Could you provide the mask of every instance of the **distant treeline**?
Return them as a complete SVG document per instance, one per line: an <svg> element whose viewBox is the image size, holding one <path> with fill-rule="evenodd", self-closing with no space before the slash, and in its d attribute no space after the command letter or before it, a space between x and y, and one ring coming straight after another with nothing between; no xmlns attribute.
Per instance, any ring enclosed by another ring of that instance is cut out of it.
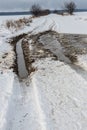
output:
<svg viewBox="0 0 87 130"><path fill-rule="evenodd" d="M0 12L0 16L11 15L31 15L32 14L31 11L25 11L23 12ZM50 13L54 13L55 11L59 13L61 13L65 11L66 10L49 10ZM86 12L87 10L87 9L77 9L73 12Z"/></svg>

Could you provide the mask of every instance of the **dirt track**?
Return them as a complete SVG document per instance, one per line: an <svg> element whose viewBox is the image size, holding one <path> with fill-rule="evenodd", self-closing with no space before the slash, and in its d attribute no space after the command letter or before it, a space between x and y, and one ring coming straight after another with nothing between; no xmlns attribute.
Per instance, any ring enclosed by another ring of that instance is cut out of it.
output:
<svg viewBox="0 0 87 130"><path fill-rule="evenodd" d="M21 39L22 48L24 56L25 64L29 74L37 69L32 66L32 63L41 58L45 58L50 57L55 60L59 60L64 62L68 64L69 64L73 63L78 62L77 57L77 55L86 54L87 52L87 37L86 35L82 35L64 34L59 34L55 32L48 31L46 32L40 33L36 35L33 35L29 36L26 34L21 35L12 39L11 41L11 45L13 45L16 57L16 60L14 62L14 70L17 74L18 72L17 58L16 49L16 43Z"/></svg>

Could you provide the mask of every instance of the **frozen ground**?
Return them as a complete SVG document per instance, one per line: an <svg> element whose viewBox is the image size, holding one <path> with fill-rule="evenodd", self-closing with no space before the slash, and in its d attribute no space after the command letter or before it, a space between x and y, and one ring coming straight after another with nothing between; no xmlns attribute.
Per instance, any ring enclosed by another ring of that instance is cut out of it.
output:
<svg viewBox="0 0 87 130"><path fill-rule="evenodd" d="M34 62L33 66L37 68L35 72L31 73L31 75L25 79L24 78L21 82L9 67L14 63L15 55L12 46L8 42L10 37L18 35L24 33L29 33L29 35L33 34L37 34L40 32L46 31L51 29L56 31L59 33L66 33L83 34L87 34L87 13L78 13L72 16L50 15L33 19L32 23L28 26L22 28L16 31L8 30L5 25L6 19L16 19L16 16L11 18L1 17L0 30L0 98L0 130L87 130L87 73L87 54L82 55L78 55L78 63L75 65L68 64L62 61L57 60L57 61L53 60L50 58L39 59ZM42 41L45 47L51 47L51 51L57 53L57 55L61 55L62 50L60 44L56 42L53 47L53 42L48 46L44 38ZM55 51L57 45L59 52ZM65 58L63 55L62 57L64 60ZM56 41L56 39L53 40Z"/></svg>

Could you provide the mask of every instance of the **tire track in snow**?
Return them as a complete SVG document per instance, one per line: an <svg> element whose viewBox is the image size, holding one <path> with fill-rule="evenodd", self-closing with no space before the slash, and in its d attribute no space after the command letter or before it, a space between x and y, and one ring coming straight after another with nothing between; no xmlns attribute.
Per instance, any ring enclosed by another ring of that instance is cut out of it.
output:
<svg viewBox="0 0 87 130"><path fill-rule="evenodd" d="M48 17L44 17L44 19L42 19L41 23L33 28L31 32L33 32L30 34L37 34L37 33L46 31L50 30L54 30L54 31L58 28L59 31L59 25L57 28L57 22L56 24L55 20L53 20L49 15Z"/></svg>
<svg viewBox="0 0 87 130"><path fill-rule="evenodd" d="M40 101L40 97L41 98L36 85L36 80L33 76L32 84L34 96L36 107L38 114L39 121L41 126L41 130L49 130L47 127L46 118L43 110L42 109Z"/></svg>
<svg viewBox="0 0 87 130"><path fill-rule="evenodd" d="M2 130L30 130L28 129L33 130L47 130L45 129L41 129L40 123L39 123L38 119L38 115L36 109L35 99L33 97L34 93L33 92L33 88L28 85L29 80L27 79L23 79L22 82L19 82L19 80L15 80L13 87L13 91L12 96L10 99L9 105L6 118L6 124L4 129Z"/></svg>
<svg viewBox="0 0 87 130"><path fill-rule="evenodd" d="M21 39L18 43L17 41L16 48L17 59L18 73L20 78L27 78L28 74L28 72L26 68L24 56L22 46L22 41Z"/></svg>
<svg viewBox="0 0 87 130"><path fill-rule="evenodd" d="M60 32L59 29L60 31L60 27L59 23L56 23L56 20L51 17L51 19L53 22L52 29L53 31L57 31Z"/></svg>
<svg viewBox="0 0 87 130"><path fill-rule="evenodd" d="M32 29L31 34L37 34L39 29L40 31L42 28L43 27L44 27L47 22L47 18L46 18L41 22L43 23L41 23L37 26L36 26Z"/></svg>

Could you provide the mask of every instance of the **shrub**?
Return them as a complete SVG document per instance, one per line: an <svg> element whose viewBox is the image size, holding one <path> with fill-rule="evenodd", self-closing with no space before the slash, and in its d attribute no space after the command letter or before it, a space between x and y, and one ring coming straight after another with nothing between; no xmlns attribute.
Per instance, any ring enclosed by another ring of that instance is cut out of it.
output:
<svg viewBox="0 0 87 130"><path fill-rule="evenodd" d="M76 8L76 4L73 2L65 2L64 7L65 5L65 8L70 15L72 15L74 11Z"/></svg>
<svg viewBox="0 0 87 130"><path fill-rule="evenodd" d="M42 16L50 14L50 10L46 9L44 11L43 9L40 13L41 17Z"/></svg>
<svg viewBox="0 0 87 130"><path fill-rule="evenodd" d="M30 10L31 12L34 16L39 16L42 10L39 4L34 4L34 6L33 4Z"/></svg>
<svg viewBox="0 0 87 130"><path fill-rule="evenodd" d="M9 29L13 29L17 30L27 25L28 27L29 25L32 21L32 19L31 18L27 19L29 18L20 18L20 19L12 21L12 20L9 21L8 19L6 22L6 27Z"/></svg>
<svg viewBox="0 0 87 130"><path fill-rule="evenodd" d="M46 9L45 10L41 8L39 4L34 4L34 6L33 4L31 8L31 12L34 16L39 17L37 16L42 16L50 14L50 10Z"/></svg>

